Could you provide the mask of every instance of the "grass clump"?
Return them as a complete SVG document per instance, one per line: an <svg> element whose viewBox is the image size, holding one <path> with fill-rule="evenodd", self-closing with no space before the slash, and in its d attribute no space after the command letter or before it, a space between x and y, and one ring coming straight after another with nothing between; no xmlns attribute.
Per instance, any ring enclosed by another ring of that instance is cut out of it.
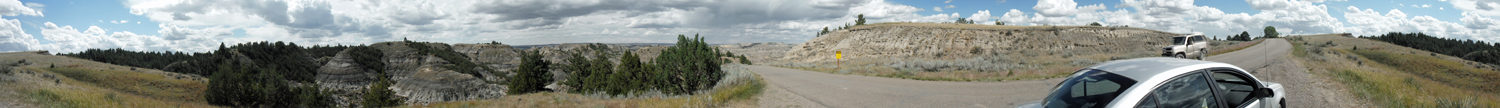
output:
<svg viewBox="0 0 1500 108"><path fill-rule="evenodd" d="M26 96L37 101L42 102L41 104L44 106L60 108L80 108L83 106L72 100L66 100L60 95L51 91L38 89L40 90L33 90L25 92Z"/></svg>

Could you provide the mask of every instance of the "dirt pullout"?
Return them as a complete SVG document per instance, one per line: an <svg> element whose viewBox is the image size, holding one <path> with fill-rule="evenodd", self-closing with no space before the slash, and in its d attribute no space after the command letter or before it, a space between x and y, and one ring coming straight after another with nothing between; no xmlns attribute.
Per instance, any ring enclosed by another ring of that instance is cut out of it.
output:
<svg viewBox="0 0 1500 108"><path fill-rule="evenodd" d="M801 108L826 108L827 106L817 103L806 98L801 95L796 94L786 90L774 84L767 84L767 88L765 90L762 95L757 98L759 103L758 105L761 107L784 108L792 107Z"/></svg>
<svg viewBox="0 0 1500 108"><path fill-rule="evenodd" d="M1363 108L1376 107L1368 102L1355 97L1345 85L1325 76L1309 73L1301 60L1292 58L1291 56L1283 56L1274 60L1266 67L1255 70L1251 73L1261 80L1280 83L1287 89L1286 100L1286 106L1294 107L1317 108Z"/></svg>

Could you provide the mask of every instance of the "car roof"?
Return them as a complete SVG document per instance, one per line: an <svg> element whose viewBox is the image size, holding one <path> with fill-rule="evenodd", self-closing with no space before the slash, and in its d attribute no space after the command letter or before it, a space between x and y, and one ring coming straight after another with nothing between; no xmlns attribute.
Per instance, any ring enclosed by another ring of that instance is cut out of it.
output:
<svg viewBox="0 0 1500 108"><path fill-rule="evenodd" d="M1090 69L1095 69L1117 74L1134 80L1143 81L1160 76L1165 76L1165 78L1159 78L1162 79L1168 78L1195 70L1217 67L1225 67L1241 69L1230 64L1217 62L1196 60L1164 57L1149 57L1147 58L1140 58L1112 61L1103 63L1087 68Z"/></svg>
<svg viewBox="0 0 1500 108"><path fill-rule="evenodd" d="M1205 36L1204 34L1198 33L1189 33L1191 34L1178 35L1173 37L1181 37L1196 36Z"/></svg>

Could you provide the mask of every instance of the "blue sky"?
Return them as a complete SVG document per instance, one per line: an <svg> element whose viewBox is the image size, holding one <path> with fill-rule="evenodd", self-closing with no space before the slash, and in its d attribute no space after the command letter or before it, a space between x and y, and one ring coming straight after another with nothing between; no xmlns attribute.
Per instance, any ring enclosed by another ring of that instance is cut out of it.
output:
<svg viewBox="0 0 1500 108"><path fill-rule="evenodd" d="M17 0L0 0L0 34L0 52L35 50L47 50L55 52L75 52L91 48L121 48L130 50L199 52L211 50L220 43L236 43L256 41L286 41L306 45L353 45L405 39L453 43L485 43L493 41L516 45L595 42L610 43L670 43L679 34L702 34L711 43L783 42L798 43L814 38L814 33L824 27L835 27L851 22L856 14L864 14L873 22L950 22L957 18L982 19L979 24L992 24L999 21L1012 25L1080 25L1095 22L1111 25L1123 25L1179 33L1202 32L1212 36L1221 36L1246 31L1258 35L1264 26L1275 26L1285 34L1353 33L1357 35L1374 35L1389 32L1421 32L1443 37L1487 41L1500 41L1500 37L1485 35L1500 33L1500 22L1490 17L1500 16L1500 1L1492 0L1231 0L1009 0L668 0L347 0Z"/></svg>

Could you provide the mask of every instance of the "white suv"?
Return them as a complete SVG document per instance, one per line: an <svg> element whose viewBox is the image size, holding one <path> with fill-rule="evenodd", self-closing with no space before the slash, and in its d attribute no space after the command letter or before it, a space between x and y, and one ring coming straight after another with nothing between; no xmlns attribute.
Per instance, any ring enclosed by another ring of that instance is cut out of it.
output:
<svg viewBox="0 0 1500 108"><path fill-rule="evenodd" d="M1016 108L1232 108L1280 108L1285 107L1285 88L1279 83L1262 81L1242 69L1230 64L1207 61L1160 57L1151 57L1107 62L1079 70L1051 90L1053 90L1044 100L1021 104Z"/></svg>
<svg viewBox="0 0 1500 108"><path fill-rule="evenodd" d="M1206 40L1204 35L1200 33L1194 33L1186 35L1172 37L1172 44L1163 48L1163 53L1160 55L1167 57L1171 57L1188 59L1190 57L1194 57L1199 60L1203 60L1207 54L1207 50L1210 46Z"/></svg>

